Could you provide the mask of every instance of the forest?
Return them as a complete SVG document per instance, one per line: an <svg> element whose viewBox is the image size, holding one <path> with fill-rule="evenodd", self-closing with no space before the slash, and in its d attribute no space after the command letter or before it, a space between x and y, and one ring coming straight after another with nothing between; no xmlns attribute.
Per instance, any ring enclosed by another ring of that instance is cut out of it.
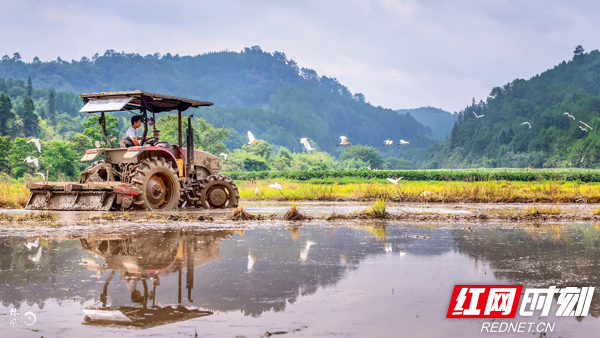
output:
<svg viewBox="0 0 600 338"><path fill-rule="evenodd" d="M519 168L600 168L600 139L597 134L600 106L600 51L585 53L582 46L576 47L573 58L528 80L517 79L503 86L493 88L485 101L475 99L460 112L453 114L431 107L395 111L374 106L360 93L353 93L335 79L321 76L311 69L301 68L281 52L268 53L255 46L238 52L224 51L193 56L128 54L109 51L76 61L57 60L24 62L18 53L0 59L0 171L8 177L19 178L48 172L53 179L76 179L86 164L77 161L85 151L103 140L96 118L78 112L82 105L79 93L131 89L140 89L211 101L215 106L191 111L196 128L195 137L198 148L217 154L229 154L222 167L227 171L311 171L326 170L444 168L508 167ZM129 125L130 113L115 113L108 119L109 133L115 137L122 137ZM174 115L165 114L157 120L165 139L175 141L176 123ZM407 146L383 146L384 139L410 141ZM307 152L297 139L308 136L314 152ZM39 168L22 161L28 156L39 157ZM353 146L337 147L341 135L347 136ZM261 141L256 145L248 145L248 129ZM34 138L40 138L43 150L41 155L30 141Z"/></svg>
<svg viewBox="0 0 600 338"><path fill-rule="evenodd" d="M527 80L517 79L500 87L494 87L485 101L473 101L460 112L449 137L445 142L431 146L423 155L422 161L428 162L428 167L439 168L506 167L527 168L600 168L600 137L598 133L600 118L600 52L596 50L586 54L582 46L577 46L573 58Z"/></svg>

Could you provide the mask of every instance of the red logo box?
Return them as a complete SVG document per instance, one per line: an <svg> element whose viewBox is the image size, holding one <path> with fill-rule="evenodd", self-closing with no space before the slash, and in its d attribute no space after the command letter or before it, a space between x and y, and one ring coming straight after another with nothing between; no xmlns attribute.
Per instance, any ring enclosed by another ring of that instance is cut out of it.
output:
<svg viewBox="0 0 600 338"><path fill-rule="evenodd" d="M455 285L450 302L446 318L514 318L516 314L518 307L523 285Z"/></svg>

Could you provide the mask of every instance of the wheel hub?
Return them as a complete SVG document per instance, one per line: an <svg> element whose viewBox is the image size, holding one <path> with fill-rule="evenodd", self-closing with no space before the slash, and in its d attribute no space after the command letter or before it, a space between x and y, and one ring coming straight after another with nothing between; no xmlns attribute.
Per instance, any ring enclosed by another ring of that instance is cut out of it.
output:
<svg viewBox="0 0 600 338"><path fill-rule="evenodd" d="M157 175L153 175L148 181L146 188L147 188L146 193L147 199L150 204L155 208L159 208L163 204L164 204L166 200L167 190L165 186L164 181L162 177Z"/></svg>
<svg viewBox="0 0 600 338"><path fill-rule="evenodd" d="M212 189L211 189L208 194L208 201L211 206L211 207L216 208L222 207L226 203L228 199L227 194L222 187L216 187Z"/></svg>

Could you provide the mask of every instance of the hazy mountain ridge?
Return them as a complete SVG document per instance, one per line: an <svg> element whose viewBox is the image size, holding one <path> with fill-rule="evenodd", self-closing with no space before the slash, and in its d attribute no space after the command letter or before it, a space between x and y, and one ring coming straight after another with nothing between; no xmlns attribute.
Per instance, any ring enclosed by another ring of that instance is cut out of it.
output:
<svg viewBox="0 0 600 338"><path fill-rule="evenodd" d="M352 143L371 145L383 150L383 140L403 138L411 142L410 146L387 151L398 157L406 152L412 155L416 148L425 148L434 142L431 129L422 125L411 116L397 113L390 109L375 107L366 101L364 95L357 93L353 94L335 79L317 75L314 70L299 67L293 60L287 60L285 54L280 52L266 53L256 46L239 52L223 51L194 56L150 55L127 54L108 51L101 55L70 62L59 59L48 62L34 61L30 63L23 62L18 55L3 57L0 63L0 77L22 79L31 76L34 87L70 91L74 93L140 89L211 101L215 103L215 108L201 109L194 112L212 123L236 130L232 138L238 143L245 139L246 133L250 128L256 137L277 145L281 145L300 150L296 140L300 137L310 137L319 149L334 153L338 152L339 136L347 136Z"/></svg>
<svg viewBox="0 0 600 338"><path fill-rule="evenodd" d="M423 125L432 128L433 138L438 141L442 141L446 139L446 137L450 135L452 128L458 117L458 114L454 114L441 109L429 106L424 107L408 109L398 109L397 112L405 114L408 113Z"/></svg>

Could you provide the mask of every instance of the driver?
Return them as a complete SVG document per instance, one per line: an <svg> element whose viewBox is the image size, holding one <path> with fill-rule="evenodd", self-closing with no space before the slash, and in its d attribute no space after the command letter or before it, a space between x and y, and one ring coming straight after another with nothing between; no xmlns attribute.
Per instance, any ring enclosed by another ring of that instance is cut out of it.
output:
<svg viewBox="0 0 600 338"><path fill-rule="evenodd" d="M136 146L140 146L140 142L142 139L142 137L138 137L136 133L136 129L137 129L141 126L142 122L142 118L139 116L133 116L131 119L131 125L128 129L126 133L126 137L130 139Z"/></svg>

